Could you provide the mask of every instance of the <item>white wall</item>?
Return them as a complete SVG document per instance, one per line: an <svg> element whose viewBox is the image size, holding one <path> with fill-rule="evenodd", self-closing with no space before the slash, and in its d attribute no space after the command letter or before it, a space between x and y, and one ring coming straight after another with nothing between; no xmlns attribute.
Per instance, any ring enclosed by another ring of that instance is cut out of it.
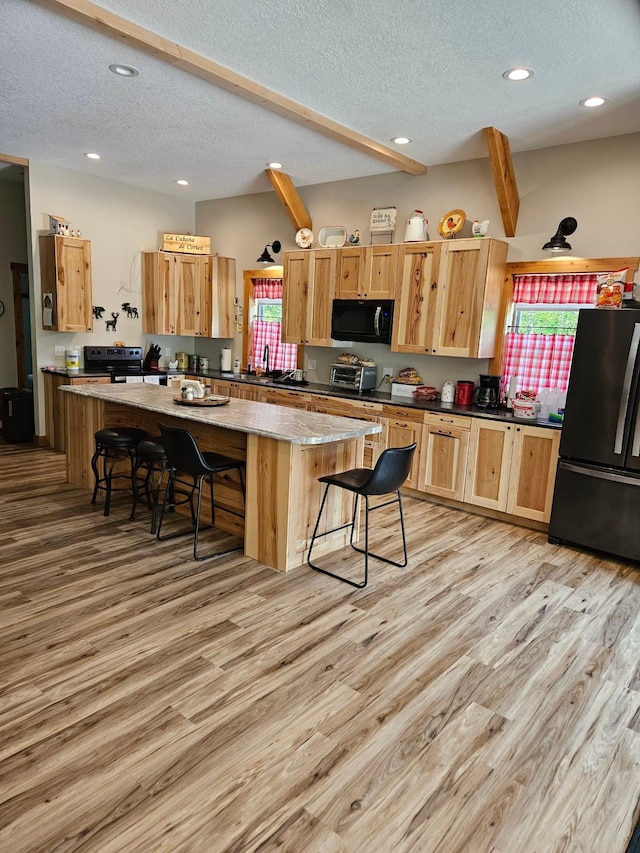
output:
<svg viewBox="0 0 640 853"><path fill-rule="evenodd" d="M141 331L141 320L127 319L121 308L123 301L137 307L141 318L141 251L152 250L162 246L162 232L193 232L195 227L195 212L193 203L80 173L47 167L32 160L29 166L29 193L31 220L32 325L34 332L34 382L37 410L36 433L44 434L44 414L42 402L42 379L39 368L51 364L63 365L64 359L54 355L55 345L82 347L86 344L112 344L116 340L122 340L128 345L147 345ZM48 213L61 216L69 220L72 228L80 228L83 237L91 240L93 304L105 307L105 319L94 321L94 332L79 334L54 332L42 330L40 271L37 235L48 232ZM106 331L105 322L112 312L120 312L116 333ZM176 349L189 349L190 339L171 338L170 345Z"/></svg>
<svg viewBox="0 0 640 853"><path fill-rule="evenodd" d="M516 237L510 239L509 261L550 259L540 248L555 233L559 220L570 215L578 219L578 229L570 239L575 257L606 257L640 255L640 210L638 203L640 180L640 134L635 134L517 154L513 158L521 204ZM299 193L312 218L315 236L322 226L343 225L349 234L357 227L364 243L369 241L368 223L372 207L396 206L398 225L394 242L403 242L405 223L414 208L422 209L429 221L429 238L438 240L437 225L444 214L455 207L464 209L468 220L491 219L489 236L505 239L488 158L429 168L427 175L415 177L397 173L299 188ZM205 202L196 204L196 233L212 234L217 252L237 258L237 295L242 296L242 269L252 268L265 243L280 239L284 250L295 249L295 230L274 192ZM487 361L390 353L390 347L357 345L352 348L360 355L372 355L379 366L392 366L396 371L409 363L418 368L426 383L439 385L446 379L474 379L487 370ZM328 381L330 363L342 349L307 348L306 358L316 359L318 381ZM240 337L234 341L234 355L240 355ZM471 236L468 221L460 236Z"/></svg>
<svg viewBox="0 0 640 853"><path fill-rule="evenodd" d="M17 368L15 343L12 276L10 263L28 264L26 211L25 206L25 189L23 183L12 181L0 180L0 255L0 300L4 303L5 309L4 313L0 318L0 387L8 387L17 385Z"/></svg>

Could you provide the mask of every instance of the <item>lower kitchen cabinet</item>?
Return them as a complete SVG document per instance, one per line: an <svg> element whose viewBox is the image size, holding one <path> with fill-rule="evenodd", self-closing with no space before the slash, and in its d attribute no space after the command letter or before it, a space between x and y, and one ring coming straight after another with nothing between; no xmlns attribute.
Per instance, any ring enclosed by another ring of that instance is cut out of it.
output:
<svg viewBox="0 0 640 853"><path fill-rule="evenodd" d="M386 437L385 448L405 447L415 442L416 446L409 475L404 485L411 488L419 489L420 451L422 442L424 413L419 410L404 409L400 407L384 405L383 412L385 416Z"/></svg>
<svg viewBox="0 0 640 853"><path fill-rule="evenodd" d="M548 429L531 426L515 426L512 459L507 506L507 513L539 521L549 522L551 508L561 434L559 430Z"/></svg>
<svg viewBox="0 0 640 853"><path fill-rule="evenodd" d="M310 401L311 395L307 393L294 391L289 391L284 389L264 388L259 389L258 402L262 402L305 410L310 410Z"/></svg>
<svg viewBox="0 0 640 853"><path fill-rule="evenodd" d="M451 417L426 414L420 451L420 465L418 489L432 495L462 501L464 497L471 419L452 415Z"/></svg>
<svg viewBox="0 0 640 853"><path fill-rule="evenodd" d="M310 406L311 410L327 414L344 417L353 417L379 424L383 427L382 432L372 433L365 436L364 449L364 467L374 467L381 453L385 449L386 434L384 420L382 416L383 404L357 400L350 400L322 395L313 395Z"/></svg>
<svg viewBox="0 0 640 853"><path fill-rule="evenodd" d="M548 522L550 516L551 504L560 437L559 431L541 427L510 424L478 419L473 421L470 436L470 444L464 502L493 509L537 521Z"/></svg>

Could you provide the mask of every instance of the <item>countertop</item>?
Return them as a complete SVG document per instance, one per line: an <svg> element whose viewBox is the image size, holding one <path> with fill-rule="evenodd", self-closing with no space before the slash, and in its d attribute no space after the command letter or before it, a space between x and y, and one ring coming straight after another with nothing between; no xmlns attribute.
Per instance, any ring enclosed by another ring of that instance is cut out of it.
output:
<svg viewBox="0 0 640 853"><path fill-rule="evenodd" d="M155 412L159 415L175 417L237 431L266 437L295 444L309 445L331 443L382 431L381 425L344 417L340 417L232 398L228 404L217 407L196 407L175 402L176 390L161 386L138 383L134 384L62 385L63 392L107 401Z"/></svg>
<svg viewBox="0 0 640 853"><path fill-rule="evenodd" d="M505 409L488 409L475 406L459 406L454 403L443 403L439 401L416 401L411 397L397 396L377 390L358 392L334 388L327 384L311 382L305 385L270 380L266 382L258 377L244 373L238 374L216 370L202 371L169 371L168 375L183 375L198 376L203 379L220 380L238 382L270 388L318 394L347 399L374 402L438 413L447 413L476 418L482 418L521 425L532 425L554 429L561 429L561 424L543 420L531 421L514 418L511 412ZM43 368L42 372L65 376L84 377L108 376L110 374L86 373L81 370L70 375L64 368Z"/></svg>

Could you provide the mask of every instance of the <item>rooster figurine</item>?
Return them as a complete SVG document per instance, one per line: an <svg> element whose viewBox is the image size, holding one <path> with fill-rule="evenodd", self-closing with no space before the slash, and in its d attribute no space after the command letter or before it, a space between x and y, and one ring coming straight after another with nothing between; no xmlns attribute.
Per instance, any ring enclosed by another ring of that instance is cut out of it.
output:
<svg viewBox="0 0 640 853"><path fill-rule="evenodd" d="M490 222L489 220L485 220L481 222L474 220L472 227L472 233L474 237L484 237L487 233Z"/></svg>
<svg viewBox="0 0 640 853"><path fill-rule="evenodd" d="M357 228L349 237L349 242L354 245L358 244L360 239L359 232Z"/></svg>

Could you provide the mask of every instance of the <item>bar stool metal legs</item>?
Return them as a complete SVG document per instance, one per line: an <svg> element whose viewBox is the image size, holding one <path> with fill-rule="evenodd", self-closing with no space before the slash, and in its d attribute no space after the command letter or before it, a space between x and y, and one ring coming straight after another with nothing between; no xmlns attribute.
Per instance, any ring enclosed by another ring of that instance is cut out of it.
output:
<svg viewBox="0 0 640 853"><path fill-rule="evenodd" d="M110 511L112 492L118 490L114 485L114 480L127 479L127 489L129 488L135 460L135 451L137 444L147 435L144 430L126 427L111 427L100 430L95 433L95 450L91 460L91 466L95 480L91 503L95 505L99 491L105 491L104 515L108 516ZM126 473L117 472L116 466L120 460L128 460L130 470Z"/></svg>
<svg viewBox="0 0 640 853"><path fill-rule="evenodd" d="M369 570L369 556L386 563L399 567L406 567L408 559L405 528L400 487L409 474L412 457L416 447L415 443L404 448L390 448L382 453L374 469L352 469L348 471L320 478L319 482L324 483L325 487L318 515L312 536L307 559L308 564L315 570L340 580L357 588L363 588L368 584ZM315 564L312 560L312 552L316 539L350 527L349 543L352 549L364 555L364 577L362 582L357 582ZM403 560L396 561L370 551L369 546L369 514L374 511L398 503L403 550ZM319 534L318 531L325 506L328 493L331 486L345 489L354 493L353 509L350 521ZM354 535L359 497L365 497L364 549L354 544ZM383 496L394 492L396 496L372 508L368 500L372 496Z"/></svg>

